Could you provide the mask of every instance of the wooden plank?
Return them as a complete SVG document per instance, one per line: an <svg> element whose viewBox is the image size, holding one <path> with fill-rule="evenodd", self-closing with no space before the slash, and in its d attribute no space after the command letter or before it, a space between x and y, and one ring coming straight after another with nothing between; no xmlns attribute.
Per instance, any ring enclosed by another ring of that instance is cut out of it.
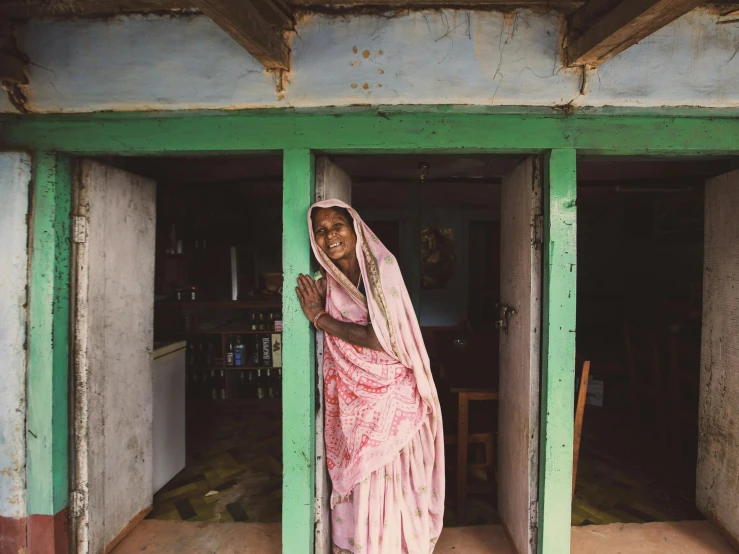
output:
<svg viewBox="0 0 739 554"><path fill-rule="evenodd" d="M285 32L292 25L287 14L280 18L281 9L266 0L195 0L196 6L208 16L267 69L275 69L288 70L290 65L290 49ZM281 26L269 22L278 22L282 19Z"/></svg>
<svg viewBox="0 0 739 554"><path fill-rule="evenodd" d="M310 274L311 254L307 223L307 212L314 199L314 156L308 149L284 151L284 164L283 219L283 270L284 274L283 305L283 405L283 465L282 552L313 554L314 548L315 452L315 339L312 325L306 320L294 289L299 273Z"/></svg>
<svg viewBox="0 0 739 554"><path fill-rule="evenodd" d="M88 16L110 15L124 13L137 13L151 11L166 11L181 8L193 8L193 2L188 0L35 0L0 0L0 14L10 19L22 20L31 18L48 17L67 17L75 15Z"/></svg>
<svg viewBox="0 0 739 554"><path fill-rule="evenodd" d="M623 0L610 9L603 9L612 5L614 0L592 0L589 4L577 11L571 18L569 42L566 52L567 65L599 65L695 8L703 4L705 0Z"/></svg>
<svg viewBox="0 0 739 554"><path fill-rule="evenodd" d="M68 161L60 160L54 153L42 152L33 156L33 194L31 224L28 324L27 415L27 504L29 516L34 514L54 516L68 505L68 386L70 301L69 296L71 176Z"/></svg>
<svg viewBox="0 0 739 554"><path fill-rule="evenodd" d="M502 6L509 7L522 6L564 8L572 9L584 4L583 0L409 0L400 2L396 0L295 0L292 5L318 8L339 7L356 8L360 6L366 7L371 6L408 7L438 8L468 6L479 8L487 6Z"/></svg>
<svg viewBox="0 0 739 554"><path fill-rule="evenodd" d="M542 358L540 449L539 524L538 551L548 554L570 554L571 495L573 450L573 413L574 399L577 260L576 153L574 149L552 150L545 158L544 177L546 181L544 189L544 237L543 248L544 262Z"/></svg>
<svg viewBox="0 0 739 554"><path fill-rule="evenodd" d="M583 367L578 395L575 415L574 432L573 465L572 493L574 498L576 484L577 470L582 432L582 428L587 395L587 391L589 379L590 367L590 361L585 361Z"/></svg>
<svg viewBox="0 0 739 554"><path fill-rule="evenodd" d="M79 15L109 15L121 13L132 13L153 11L184 10L196 7L196 0L0 0L0 14L10 17L24 19L35 17L45 17ZM355 9L360 6L409 7L434 7L438 8L468 6L472 7L499 6L523 6L550 7L571 11L584 4L583 0L410 0L402 2L395 0L298 0L289 4L295 7L336 9L341 8ZM264 13L268 23L272 23L266 15L274 10L290 13L289 5L282 0L254 0L254 5L258 8L265 4L272 4Z"/></svg>
<svg viewBox="0 0 739 554"><path fill-rule="evenodd" d="M507 319L507 327L500 330L498 436L499 460L498 465L499 515L510 537L515 551L521 554L535 554L538 522L538 489L541 329L541 242L537 236L542 206L541 162L538 156L529 156L504 178L501 190L500 253L500 303L517 311Z"/></svg>
<svg viewBox="0 0 739 554"><path fill-rule="evenodd" d="M77 281L75 303L75 408L75 459L77 464L75 490L87 490L80 521L76 520L77 532L84 525L87 541L78 540L78 544L93 554L103 551L138 514L152 504L153 492L152 409L152 353L156 182L95 161L85 160L79 164L75 216L85 217L87 222L86 240L77 245L75 275ZM120 264L127 256L137 260L136 264Z"/></svg>

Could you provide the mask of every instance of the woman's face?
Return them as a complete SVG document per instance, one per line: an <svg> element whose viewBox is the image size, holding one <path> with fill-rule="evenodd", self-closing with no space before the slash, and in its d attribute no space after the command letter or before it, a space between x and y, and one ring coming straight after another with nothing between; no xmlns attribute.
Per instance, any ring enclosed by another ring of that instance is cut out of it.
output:
<svg viewBox="0 0 739 554"><path fill-rule="evenodd" d="M312 217L314 234L317 245L334 262L343 258L353 256L355 252L356 242L356 235L353 228L349 223L345 215L340 211L334 208L319 208L314 210Z"/></svg>

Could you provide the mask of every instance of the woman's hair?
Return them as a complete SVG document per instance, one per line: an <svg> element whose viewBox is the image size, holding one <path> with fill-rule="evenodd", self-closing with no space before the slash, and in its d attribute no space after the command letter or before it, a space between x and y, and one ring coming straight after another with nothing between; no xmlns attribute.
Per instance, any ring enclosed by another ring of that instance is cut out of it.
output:
<svg viewBox="0 0 739 554"><path fill-rule="evenodd" d="M336 211L345 217L350 228L354 231L354 223L353 219L351 215L347 209L339 206L331 206L322 209L331 209ZM315 209L311 211L311 221L313 221L313 216Z"/></svg>

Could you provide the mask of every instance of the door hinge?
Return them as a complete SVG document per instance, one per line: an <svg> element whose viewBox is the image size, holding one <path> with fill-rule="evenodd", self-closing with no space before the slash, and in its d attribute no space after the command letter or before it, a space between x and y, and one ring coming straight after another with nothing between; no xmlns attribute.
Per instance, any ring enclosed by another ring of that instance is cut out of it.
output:
<svg viewBox="0 0 739 554"><path fill-rule="evenodd" d="M82 516L84 512L85 508L85 496L82 491L78 490L73 490L70 494L70 504L73 517L78 518Z"/></svg>
<svg viewBox="0 0 739 554"><path fill-rule="evenodd" d="M543 243L543 230L544 218L543 214L535 214L533 220L533 239L532 244L536 246L541 246Z"/></svg>
<svg viewBox="0 0 739 554"><path fill-rule="evenodd" d="M510 316L518 314L517 313L516 309L501 303L496 304L496 306L499 310L500 318L495 324L496 328L501 329L506 333L508 328L508 323Z"/></svg>
<svg viewBox="0 0 739 554"><path fill-rule="evenodd" d="M72 223L72 243L85 243L87 234L87 219L83 216L74 216Z"/></svg>

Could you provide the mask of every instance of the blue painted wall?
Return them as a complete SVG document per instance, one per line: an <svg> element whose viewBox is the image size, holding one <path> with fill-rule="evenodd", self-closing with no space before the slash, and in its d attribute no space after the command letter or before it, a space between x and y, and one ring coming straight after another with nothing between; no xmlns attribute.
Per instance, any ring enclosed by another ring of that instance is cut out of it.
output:
<svg viewBox="0 0 739 554"><path fill-rule="evenodd" d="M26 516L25 472L26 366L25 340L26 336L27 236L28 187L31 175L30 155L24 153L0 152L0 232L0 275L0 379L0 516L18 518Z"/></svg>

